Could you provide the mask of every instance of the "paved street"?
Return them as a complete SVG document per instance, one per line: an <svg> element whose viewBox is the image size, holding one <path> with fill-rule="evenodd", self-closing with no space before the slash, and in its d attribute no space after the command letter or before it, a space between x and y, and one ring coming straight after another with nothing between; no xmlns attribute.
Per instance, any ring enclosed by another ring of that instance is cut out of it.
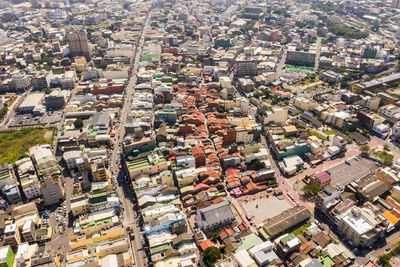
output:
<svg viewBox="0 0 400 267"><path fill-rule="evenodd" d="M28 91L22 94L17 96L17 97L11 105L11 106L8 107L8 111L6 115L0 124L0 130L7 130L8 128L8 123L10 119L10 118L14 118L16 114L15 109L17 107L21 104L27 94L29 94L31 90L28 90Z"/></svg>
<svg viewBox="0 0 400 267"><path fill-rule="evenodd" d="M321 37L318 36L316 42L316 48L315 65L315 69L316 71L319 67L319 61L321 49Z"/></svg>
<svg viewBox="0 0 400 267"><path fill-rule="evenodd" d="M275 175L278 186L280 187L286 199L289 203L292 203L292 206L295 206L297 202L304 206L311 211L315 210L314 209L313 204L308 202L304 200L303 200L293 187L288 181L281 173L272 155L272 153L267 143L266 139L264 135L261 135L261 143L267 148L268 152L268 156L271 163L272 167L275 171ZM292 198L288 196L291 194Z"/></svg>
<svg viewBox="0 0 400 267"><path fill-rule="evenodd" d="M276 68L276 70L275 74L274 79L277 80L279 79L282 73L283 69L284 68L287 55L287 51L286 47L283 47L282 57L281 58Z"/></svg>
<svg viewBox="0 0 400 267"><path fill-rule="evenodd" d="M142 49L144 42L144 33L149 23L150 13L149 13L142 29L138 44L136 48L135 56L133 64L133 74L126 87L126 96L124 104L120 114L120 125L116 131L114 145L114 149L112 153L111 164L112 168L111 169L112 174L116 176L120 175L121 168L119 166L120 156L122 152L122 142L125 134L124 129L124 123L126 120L130 110L130 106L137 82L137 76L138 66ZM142 244L140 230L131 197L130 192L125 183L117 183L116 190L120 197L124 208L123 213L123 223L124 227L130 227L135 234L135 238L131 243L132 252L136 266L146 266L147 264L146 256L143 249Z"/></svg>

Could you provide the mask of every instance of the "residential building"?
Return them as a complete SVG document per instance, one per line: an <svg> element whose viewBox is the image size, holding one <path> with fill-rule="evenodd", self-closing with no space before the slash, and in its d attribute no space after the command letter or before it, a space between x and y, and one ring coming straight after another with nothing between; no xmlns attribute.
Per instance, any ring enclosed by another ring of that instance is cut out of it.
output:
<svg viewBox="0 0 400 267"><path fill-rule="evenodd" d="M90 164L91 170L93 177L94 182L107 181L108 178L104 162L102 161L104 160L96 160Z"/></svg>
<svg viewBox="0 0 400 267"><path fill-rule="evenodd" d="M23 73L18 73L12 76L12 86L15 91L20 91L25 90L29 88L31 84L31 80L29 76Z"/></svg>
<svg viewBox="0 0 400 267"><path fill-rule="evenodd" d="M272 122L274 123L282 126L285 125L286 121L288 117L288 110L285 108L279 108L275 107L271 110L273 111L266 111L264 117L264 124L268 124Z"/></svg>
<svg viewBox="0 0 400 267"><path fill-rule="evenodd" d="M18 175L20 179L22 189L25 196L28 200L32 200L33 199L41 196L40 183L35 171L33 164L30 158L24 158L20 160L15 162L15 164L17 168Z"/></svg>
<svg viewBox="0 0 400 267"><path fill-rule="evenodd" d="M255 59L242 57L239 57L239 58L235 60L236 68L237 72L236 72L239 77L248 76L253 76L257 75L257 67L258 63Z"/></svg>
<svg viewBox="0 0 400 267"><path fill-rule="evenodd" d="M0 165L0 189L3 195L5 196L9 203L14 204L18 203L21 199L20 193L18 187L18 182L14 174L14 172L11 164L10 164L5 163Z"/></svg>
<svg viewBox="0 0 400 267"><path fill-rule="evenodd" d="M318 103L313 100L303 97L299 96L301 97L298 97L294 98L294 102L293 105L300 109L304 111L310 111L318 106Z"/></svg>
<svg viewBox="0 0 400 267"><path fill-rule="evenodd" d="M5 226L4 233L4 239L5 243L9 245L14 248L16 248L21 242L20 230L16 224L12 223Z"/></svg>
<svg viewBox="0 0 400 267"><path fill-rule="evenodd" d="M324 171L314 174L311 179L312 183L316 184L317 185L322 189L323 189L328 185L330 184L331 180L332 179L330 174L325 171Z"/></svg>
<svg viewBox="0 0 400 267"><path fill-rule="evenodd" d="M288 48L286 60L285 64L290 64L304 66L314 67L315 64L316 52L315 50L304 48L292 46L289 46Z"/></svg>
<svg viewBox="0 0 400 267"><path fill-rule="evenodd" d="M79 28L71 27L71 26L66 29L66 36L71 55L72 57L83 56L87 59L86 60L90 61L91 55L89 44L88 42L86 30L82 27L83 28Z"/></svg>
<svg viewBox="0 0 400 267"><path fill-rule="evenodd" d="M132 179L144 174L151 175L167 170L168 166L168 162L167 161L162 154L154 153L144 157L131 160L127 159L126 162L128 171L131 178Z"/></svg>
<svg viewBox="0 0 400 267"><path fill-rule="evenodd" d="M68 100L70 95L69 91L63 90L54 90L49 94L44 96L44 105L45 105L47 109L53 110L57 110L63 108Z"/></svg>
<svg viewBox="0 0 400 267"><path fill-rule="evenodd" d="M75 196L71 198L71 205L70 209L73 215L76 216L88 213L90 210L91 205L89 201L89 197L86 195L78 195L80 196Z"/></svg>
<svg viewBox="0 0 400 267"><path fill-rule="evenodd" d="M51 150L50 145L38 145L40 146L31 147L29 151L32 160L36 166L36 169L40 179L40 188L46 205L50 205L58 203L63 197L63 188L61 182L61 174L58 166L57 161Z"/></svg>
<svg viewBox="0 0 400 267"><path fill-rule="evenodd" d="M27 242L31 244L36 241L35 234L35 226L32 220L27 220L24 224L22 229L21 234L26 243Z"/></svg>
<svg viewBox="0 0 400 267"><path fill-rule="evenodd" d="M352 243L355 246L366 247L372 245L379 237L384 236L385 228L383 228L382 221L374 211L369 208L365 207L361 208L357 207L352 207L342 214L341 218L339 222L338 227Z"/></svg>

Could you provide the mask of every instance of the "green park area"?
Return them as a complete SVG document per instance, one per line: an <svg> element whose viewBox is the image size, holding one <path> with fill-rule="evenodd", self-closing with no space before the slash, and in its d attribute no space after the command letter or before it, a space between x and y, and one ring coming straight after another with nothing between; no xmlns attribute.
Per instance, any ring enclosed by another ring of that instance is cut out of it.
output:
<svg viewBox="0 0 400 267"><path fill-rule="evenodd" d="M315 73L299 80L295 85L298 86L303 86L311 84L319 81L319 74L315 74Z"/></svg>
<svg viewBox="0 0 400 267"><path fill-rule="evenodd" d="M21 130L12 130L8 131L0 132L0 164L5 163L13 163L21 158L26 157L30 147L37 145L43 144L47 144L51 143L54 135L54 129L25 128Z"/></svg>

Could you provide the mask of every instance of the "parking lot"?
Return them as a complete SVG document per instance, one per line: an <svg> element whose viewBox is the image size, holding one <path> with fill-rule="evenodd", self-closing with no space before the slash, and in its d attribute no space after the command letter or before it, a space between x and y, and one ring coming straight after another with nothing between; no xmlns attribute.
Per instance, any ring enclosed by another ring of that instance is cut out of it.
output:
<svg viewBox="0 0 400 267"><path fill-rule="evenodd" d="M47 125L54 124L60 122L62 118L62 112L60 111L49 111L40 116L33 116L33 115L29 113L25 114L19 114L15 116L11 119L10 120L8 124L8 127L21 127L28 126Z"/></svg>
<svg viewBox="0 0 400 267"><path fill-rule="evenodd" d="M349 163L343 162L327 170L331 174L332 178L331 185L335 186L337 184L344 186L354 181L362 178L371 173L375 171L378 167L375 162L364 158L360 158L357 160L353 158L353 159L346 161Z"/></svg>
<svg viewBox="0 0 400 267"><path fill-rule="evenodd" d="M249 215L254 216L253 220L258 226L262 225L264 221L275 216L292 207L290 203L284 198L280 199L274 196L269 196L268 198L264 195L260 195L254 196L248 196L240 198L239 202L245 209Z"/></svg>

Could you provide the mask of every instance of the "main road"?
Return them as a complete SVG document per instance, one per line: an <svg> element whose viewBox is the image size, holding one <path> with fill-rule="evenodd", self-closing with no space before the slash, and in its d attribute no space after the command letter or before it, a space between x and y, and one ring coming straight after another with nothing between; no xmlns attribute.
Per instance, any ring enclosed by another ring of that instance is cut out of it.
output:
<svg viewBox="0 0 400 267"><path fill-rule="evenodd" d="M125 133L124 124L129 113L132 100L137 82L137 76L138 66L144 42L144 36L149 23L151 10L147 16L142 28L136 49L132 69L132 75L129 80L125 92L125 101L120 113L120 124L116 131L113 150L111 157L111 173L116 176L121 175L121 169L119 166L120 158L122 151L122 144ZM136 266L142 267L147 265L145 253L142 246L140 230L137 217L134 211L134 207L132 201L129 188L122 188L127 184L117 182L119 183L115 183L116 190L124 207L123 212L123 221L122 223L124 227L132 228L136 238L131 243L132 251Z"/></svg>

